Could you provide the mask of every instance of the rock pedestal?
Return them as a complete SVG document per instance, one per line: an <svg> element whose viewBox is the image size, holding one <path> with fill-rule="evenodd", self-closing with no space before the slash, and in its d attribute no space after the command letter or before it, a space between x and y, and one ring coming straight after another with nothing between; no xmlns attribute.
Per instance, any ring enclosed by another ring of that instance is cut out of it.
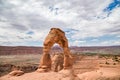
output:
<svg viewBox="0 0 120 80"><path fill-rule="evenodd" d="M58 53L54 54L54 56L52 58L52 66L51 67L52 71L57 72L63 69L63 67L64 57L62 53Z"/></svg>

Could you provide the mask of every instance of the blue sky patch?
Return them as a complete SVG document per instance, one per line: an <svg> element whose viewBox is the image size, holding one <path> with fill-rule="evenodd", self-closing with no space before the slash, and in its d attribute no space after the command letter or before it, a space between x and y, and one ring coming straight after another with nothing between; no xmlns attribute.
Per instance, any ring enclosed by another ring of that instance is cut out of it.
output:
<svg viewBox="0 0 120 80"><path fill-rule="evenodd" d="M27 34L31 35L35 33L33 31L29 31L28 30Z"/></svg>
<svg viewBox="0 0 120 80"><path fill-rule="evenodd" d="M93 39L97 39L99 41L104 41L109 40L107 41L112 40L119 40L120 38L113 35L103 35L105 36L97 37L96 38L90 37L85 39L86 41L90 41L90 43Z"/></svg>
<svg viewBox="0 0 120 80"><path fill-rule="evenodd" d="M120 0L113 0L113 2L108 5L109 6L105 8L104 11L110 11L117 7L120 7Z"/></svg>

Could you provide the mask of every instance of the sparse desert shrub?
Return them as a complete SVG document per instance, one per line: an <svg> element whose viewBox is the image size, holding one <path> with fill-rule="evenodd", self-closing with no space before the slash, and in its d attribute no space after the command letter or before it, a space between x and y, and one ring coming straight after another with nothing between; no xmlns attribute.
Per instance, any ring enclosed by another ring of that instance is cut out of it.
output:
<svg viewBox="0 0 120 80"><path fill-rule="evenodd" d="M116 65L116 63L113 63L113 65Z"/></svg>
<svg viewBox="0 0 120 80"><path fill-rule="evenodd" d="M119 58L116 56L115 55L112 59L113 61L120 62Z"/></svg>
<svg viewBox="0 0 120 80"><path fill-rule="evenodd" d="M85 55L90 56L94 56L98 54L99 53L89 52L85 52Z"/></svg>
<svg viewBox="0 0 120 80"><path fill-rule="evenodd" d="M101 61L99 64L103 64Z"/></svg>
<svg viewBox="0 0 120 80"><path fill-rule="evenodd" d="M107 60L105 64L109 65L111 63L108 63Z"/></svg>
<svg viewBox="0 0 120 80"><path fill-rule="evenodd" d="M102 58L104 57L100 55L97 57Z"/></svg>
<svg viewBox="0 0 120 80"><path fill-rule="evenodd" d="M119 62L120 62L118 59L114 61Z"/></svg>

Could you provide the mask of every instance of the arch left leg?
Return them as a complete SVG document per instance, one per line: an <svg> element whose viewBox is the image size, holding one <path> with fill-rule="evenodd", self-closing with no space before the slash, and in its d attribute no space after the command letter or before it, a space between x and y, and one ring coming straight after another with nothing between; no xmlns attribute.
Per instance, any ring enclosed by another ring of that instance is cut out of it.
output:
<svg viewBox="0 0 120 80"><path fill-rule="evenodd" d="M53 42L49 40L50 41L45 41L44 44L43 50L43 54L40 61L39 69L44 69L45 71L43 72L50 70L51 68L51 58L49 52L54 43ZM40 71L39 70L39 72L40 72ZM42 72L42 71L41 70L41 72Z"/></svg>

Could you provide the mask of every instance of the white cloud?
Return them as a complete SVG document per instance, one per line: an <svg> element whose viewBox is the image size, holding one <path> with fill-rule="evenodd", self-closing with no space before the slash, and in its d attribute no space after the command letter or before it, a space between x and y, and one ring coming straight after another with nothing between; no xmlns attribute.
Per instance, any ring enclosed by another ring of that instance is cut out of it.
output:
<svg viewBox="0 0 120 80"><path fill-rule="evenodd" d="M111 0L74 0L60 1L52 0L54 1L40 0L25 0L27 1L21 0L5 0L7 1L2 0L0 4L0 30L0 45L4 45L6 41L7 46L10 43L12 43L12 45L19 45L19 42L23 43L28 46L28 42L37 41L41 42L40 44L42 43L50 28L52 27L56 27L60 28L64 30L68 29L72 29L77 30L76 32L68 34L66 35L69 35L69 39L70 45L77 45L81 44L86 45L92 45L85 42L88 42L84 39L92 37L95 38L106 35L112 35L116 36L116 37L120 35L120 27L119 29L120 23L119 24L120 18L120 7L115 8L107 18L108 12L107 12L102 11L113 1ZM34 34L30 35L26 34L26 33L33 30ZM118 42L117 40L116 43ZM51 6L51 10L50 8Z"/></svg>
<svg viewBox="0 0 120 80"><path fill-rule="evenodd" d="M87 42L84 40L76 40L71 42L70 41L70 46L80 46L81 44L81 46Z"/></svg>
<svg viewBox="0 0 120 80"><path fill-rule="evenodd" d="M104 41L99 44L103 46L109 45L107 46L115 45L119 45L120 44L120 40L116 41L117 40L107 40L109 41Z"/></svg>

